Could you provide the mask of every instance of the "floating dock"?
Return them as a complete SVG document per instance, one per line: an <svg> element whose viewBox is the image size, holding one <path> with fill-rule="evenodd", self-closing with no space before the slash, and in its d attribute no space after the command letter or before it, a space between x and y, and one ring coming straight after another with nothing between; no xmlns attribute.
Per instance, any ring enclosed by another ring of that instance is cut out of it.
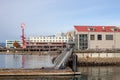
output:
<svg viewBox="0 0 120 80"><path fill-rule="evenodd" d="M0 76L32 76L30 75L35 76L71 76L76 74L75 72L74 72L70 69L63 69L59 70L51 69L0 69ZM77 75L81 73L77 72L77 74Z"/></svg>

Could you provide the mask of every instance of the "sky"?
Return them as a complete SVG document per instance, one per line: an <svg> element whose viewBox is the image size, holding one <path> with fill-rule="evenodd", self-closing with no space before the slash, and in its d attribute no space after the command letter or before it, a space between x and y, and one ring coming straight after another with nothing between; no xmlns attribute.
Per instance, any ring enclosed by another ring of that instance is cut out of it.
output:
<svg viewBox="0 0 120 80"><path fill-rule="evenodd" d="M70 31L74 29L74 25L105 25L112 25L119 26L120 24L120 0L0 0L0 42L4 42L7 40L20 40L21 38L21 23L25 23L26 24L25 29L25 33L26 37L32 36L47 35L53 35L57 33L58 32L65 32Z"/></svg>

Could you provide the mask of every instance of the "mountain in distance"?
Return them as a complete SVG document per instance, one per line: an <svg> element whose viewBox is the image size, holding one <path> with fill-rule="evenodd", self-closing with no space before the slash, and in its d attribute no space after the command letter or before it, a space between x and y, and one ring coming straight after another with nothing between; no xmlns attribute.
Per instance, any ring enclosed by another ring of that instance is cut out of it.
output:
<svg viewBox="0 0 120 80"><path fill-rule="evenodd" d="M7 45L5 43L1 42L0 43L0 47L5 47Z"/></svg>

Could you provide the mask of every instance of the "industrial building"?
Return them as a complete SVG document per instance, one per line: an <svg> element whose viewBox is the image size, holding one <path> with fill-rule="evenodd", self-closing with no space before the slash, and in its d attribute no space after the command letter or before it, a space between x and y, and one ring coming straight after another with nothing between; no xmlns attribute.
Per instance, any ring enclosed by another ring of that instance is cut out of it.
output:
<svg viewBox="0 0 120 80"><path fill-rule="evenodd" d="M105 48L105 50L108 49L120 49L120 31L119 27L115 26L74 26L75 30L75 41L76 49L80 50L95 49L100 49L104 50Z"/></svg>

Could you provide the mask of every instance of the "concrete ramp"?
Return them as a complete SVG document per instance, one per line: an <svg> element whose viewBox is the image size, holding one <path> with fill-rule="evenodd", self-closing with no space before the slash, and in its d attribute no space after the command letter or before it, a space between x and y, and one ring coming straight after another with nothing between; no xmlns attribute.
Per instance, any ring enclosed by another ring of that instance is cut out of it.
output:
<svg viewBox="0 0 120 80"><path fill-rule="evenodd" d="M54 67L55 69L59 69L64 68L68 61L68 60L70 57L72 53L73 49L72 48L68 50L67 49L55 59L54 64L56 65Z"/></svg>

